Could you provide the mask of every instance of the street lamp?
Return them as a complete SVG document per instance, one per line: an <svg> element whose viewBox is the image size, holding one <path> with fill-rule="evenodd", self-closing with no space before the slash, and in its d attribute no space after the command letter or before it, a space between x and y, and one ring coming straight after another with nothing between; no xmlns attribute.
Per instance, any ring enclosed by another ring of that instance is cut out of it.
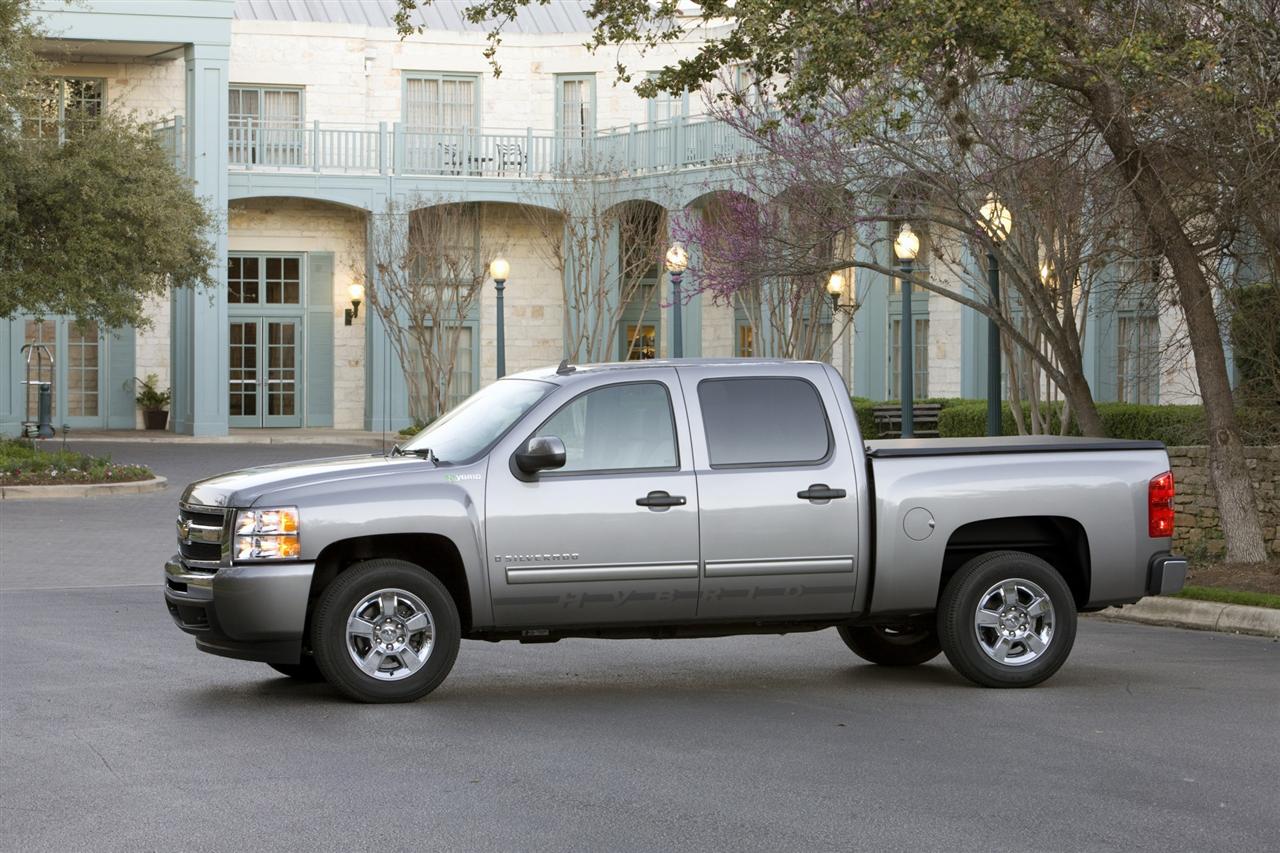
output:
<svg viewBox="0 0 1280 853"><path fill-rule="evenodd" d="M904 222L894 244L895 255L901 261L902 279L902 309L900 327L899 357L901 409L901 438L913 437L914 392L913 385L913 358L914 354L912 304L912 262L919 252L919 240L908 223Z"/></svg>
<svg viewBox="0 0 1280 853"><path fill-rule="evenodd" d="M496 374L499 379L505 375L505 345L504 306L503 299L505 284L510 272L510 264L500 256L493 259L489 269L491 277L494 279L496 292L496 315L497 357Z"/></svg>
<svg viewBox="0 0 1280 853"><path fill-rule="evenodd" d="M673 243L665 255L665 265L670 275L672 289L673 311L672 334L672 358L683 358L682 314L682 299L680 291L681 278L688 265L688 255L681 243Z"/></svg>
<svg viewBox="0 0 1280 853"><path fill-rule="evenodd" d="M989 283L993 311L997 313L1000 309L999 268L994 248L1007 238L1011 228L1012 220L1010 212L1000 201L996 194L991 192L980 210L979 223L991 240L987 255ZM1001 420L1001 391L1000 387L1001 367L1000 327L995 318L990 318L988 326L988 406L987 429L988 435L997 436L1002 433Z"/></svg>

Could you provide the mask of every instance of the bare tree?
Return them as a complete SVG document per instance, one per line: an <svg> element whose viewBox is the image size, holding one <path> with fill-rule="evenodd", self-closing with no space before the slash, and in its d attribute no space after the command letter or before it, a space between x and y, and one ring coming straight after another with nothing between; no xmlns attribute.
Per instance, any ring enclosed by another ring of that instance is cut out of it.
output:
<svg viewBox="0 0 1280 853"><path fill-rule="evenodd" d="M618 200L624 196L584 150L564 161L560 178L541 187L542 192L527 196L520 208L536 232L538 253L562 281L566 353L572 360L595 362L613 360L623 314L639 305L642 317L657 316L660 306L656 288L666 244L667 224L665 210L656 203Z"/></svg>
<svg viewBox="0 0 1280 853"><path fill-rule="evenodd" d="M418 199L406 204L392 204L370 218L367 246L369 265L373 274L366 288L367 300L386 328L390 343L404 371L408 387L410 412L416 423L429 423L449 408L462 351L478 346L466 324L475 317L490 261L506 248L499 235L507 230L485 221L492 208L480 204Z"/></svg>

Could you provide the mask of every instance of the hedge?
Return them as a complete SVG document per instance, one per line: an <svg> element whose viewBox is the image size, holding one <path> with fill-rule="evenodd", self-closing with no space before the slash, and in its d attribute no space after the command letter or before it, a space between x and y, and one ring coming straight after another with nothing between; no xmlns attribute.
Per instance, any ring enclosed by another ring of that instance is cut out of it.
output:
<svg viewBox="0 0 1280 853"><path fill-rule="evenodd" d="M1124 403L1098 403L1097 407L1106 435L1115 438L1157 440L1171 446L1207 444L1208 438L1203 408L1195 405L1143 405ZM939 434L943 437L973 437L986 435L987 409L986 401L972 401L944 408L939 417ZM1236 412L1245 444L1280 444L1280 412L1258 408L1241 408ZM1007 400L1002 406L1002 434L1016 436L1017 430ZM1057 407L1050 404L1041 404L1046 417L1057 431ZM1078 425L1073 423L1069 434L1080 435ZM1023 404L1024 413L1029 414L1029 404ZM1024 415L1024 424L1030 420Z"/></svg>

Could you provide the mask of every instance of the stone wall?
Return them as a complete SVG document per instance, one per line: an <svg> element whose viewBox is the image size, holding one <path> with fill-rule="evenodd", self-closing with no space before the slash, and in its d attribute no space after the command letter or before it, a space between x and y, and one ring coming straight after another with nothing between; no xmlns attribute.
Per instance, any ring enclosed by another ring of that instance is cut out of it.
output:
<svg viewBox="0 0 1280 853"><path fill-rule="evenodd" d="M1206 555L1217 556L1225 552L1217 506L1208 479L1206 446L1168 447L1176 489L1175 545L1181 551L1192 556ZM1247 447L1245 449L1268 550L1280 556L1280 447Z"/></svg>

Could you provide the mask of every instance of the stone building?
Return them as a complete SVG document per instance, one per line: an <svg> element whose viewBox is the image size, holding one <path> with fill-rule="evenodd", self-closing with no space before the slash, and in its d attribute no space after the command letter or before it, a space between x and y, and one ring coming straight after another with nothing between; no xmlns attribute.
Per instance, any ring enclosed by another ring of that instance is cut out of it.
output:
<svg viewBox="0 0 1280 853"><path fill-rule="evenodd" d="M64 318L0 321L0 433L15 434L28 413L20 345L43 341L56 356L55 423L78 429L127 429L139 423L132 380L154 372L173 392L171 429L201 436L247 427L396 428L410 422L404 372L389 351L387 331L367 304L348 325L351 286L376 276L367 246L371 217L390 206L475 203L483 239L500 246L512 269L505 291L507 371L558 362L565 355L566 325L592 307L568 303L562 274L549 263L530 219L512 214L517 204L553 208L567 158L588 151L612 203L649 203L675 214L696 215L721 192L736 189L732 162L749 143L705 115L697 97L642 99L612 71L619 59L641 75L694 48L700 36L641 55L627 49L592 54L581 45L590 26L577 3L532 4L504 34L497 79L482 55L486 31L461 19L457 2L437 2L425 10L426 33L401 40L394 28L390 0L312 3L265 0L93 0L72 6L50 0L39 7L46 31L67 52L50 87L61 111L131 110L150 123L220 217L215 294L180 291L150 307L150 329L81 329ZM1086 366L1097 398L1176 403L1195 399L1188 364L1159 345L1174 331L1175 317L1145 305L1127 305L1099 317L1087 337ZM985 320L953 301L920 292L913 297L917 396L985 396ZM856 274L857 316L823 310L830 357L858 396L892 398L900 298L885 276ZM769 355L767 341L742 310L698 295L682 308L684 356ZM495 291L490 282L462 326L450 397L460 398L496 378ZM607 350L611 358L670 355L673 343L669 277L654 267L648 312L625 313Z"/></svg>

